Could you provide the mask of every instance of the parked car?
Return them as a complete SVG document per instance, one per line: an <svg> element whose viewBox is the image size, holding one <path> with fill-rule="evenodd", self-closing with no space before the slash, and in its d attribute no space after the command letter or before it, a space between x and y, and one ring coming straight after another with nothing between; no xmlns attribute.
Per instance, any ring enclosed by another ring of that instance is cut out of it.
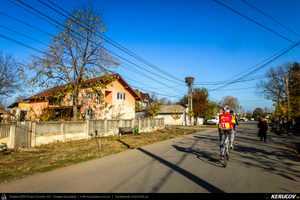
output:
<svg viewBox="0 0 300 200"><path fill-rule="evenodd" d="M248 121L248 119L246 118L240 118L237 120L242 121Z"/></svg>
<svg viewBox="0 0 300 200"><path fill-rule="evenodd" d="M254 118L250 118L250 121L255 121L255 119Z"/></svg>
<svg viewBox="0 0 300 200"><path fill-rule="evenodd" d="M214 125L220 124L219 123L219 119L216 115L215 117L210 118L212 119L207 120L207 124Z"/></svg>

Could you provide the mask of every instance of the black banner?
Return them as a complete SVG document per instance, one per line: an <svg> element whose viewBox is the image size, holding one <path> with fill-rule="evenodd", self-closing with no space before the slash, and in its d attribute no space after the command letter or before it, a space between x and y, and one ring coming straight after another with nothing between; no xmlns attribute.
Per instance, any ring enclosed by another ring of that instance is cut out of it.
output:
<svg viewBox="0 0 300 200"><path fill-rule="evenodd" d="M1 193L0 200L31 199L36 199L34 200L43 199L68 199L72 200L77 199L123 199L142 199L146 200L155 199L168 199L172 200L181 199L189 199L187 200L198 199L211 200L220 199L241 200L257 200L286 199L300 199L300 195L295 193L291 193L287 194L281 193L280 194L276 193L271 194L269 193L152 193L109 193L111 194L103 193Z"/></svg>

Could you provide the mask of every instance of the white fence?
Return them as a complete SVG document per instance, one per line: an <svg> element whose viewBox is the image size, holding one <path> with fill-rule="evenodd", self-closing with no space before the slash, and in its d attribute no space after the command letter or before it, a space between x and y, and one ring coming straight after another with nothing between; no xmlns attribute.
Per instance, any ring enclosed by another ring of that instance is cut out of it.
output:
<svg viewBox="0 0 300 200"><path fill-rule="evenodd" d="M108 120L95 120L64 122L28 122L24 125L12 124L0 124L0 143L3 142L8 144L9 148L17 148L32 147L55 142L63 142L68 140L72 140L85 139L90 138L92 134L95 135L96 133L103 136L106 136L119 134L119 127L138 127L140 132L145 132L164 128L165 127L163 118L153 119L139 119L138 120L132 119Z"/></svg>

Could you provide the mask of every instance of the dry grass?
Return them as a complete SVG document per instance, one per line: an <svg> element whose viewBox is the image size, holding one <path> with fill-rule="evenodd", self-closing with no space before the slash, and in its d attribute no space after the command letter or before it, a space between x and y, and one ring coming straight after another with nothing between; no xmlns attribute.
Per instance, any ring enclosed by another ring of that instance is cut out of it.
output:
<svg viewBox="0 0 300 200"><path fill-rule="evenodd" d="M143 133L136 135L131 134L120 136L111 136L100 139L98 139L99 143L99 148L96 139L91 139L72 141L41 146L34 149L36 151L27 151L19 149L11 151L9 155L0 154L0 183L16 179L39 172L43 172L85 161L97 158L99 158L126 150L129 148L136 148L160 141L170 139L180 135L184 135L198 132L195 130L173 129L164 129L156 131Z"/></svg>

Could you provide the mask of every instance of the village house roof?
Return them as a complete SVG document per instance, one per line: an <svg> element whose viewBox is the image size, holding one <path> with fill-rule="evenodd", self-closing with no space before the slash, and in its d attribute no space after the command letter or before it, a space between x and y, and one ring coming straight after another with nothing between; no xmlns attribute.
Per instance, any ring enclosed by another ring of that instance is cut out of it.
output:
<svg viewBox="0 0 300 200"><path fill-rule="evenodd" d="M152 100L150 97L149 93L144 93L136 89L137 90L134 90L140 97L143 102L151 102Z"/></svg>
<svg viewBox="0 0 300 200"><path fill-rule="evenodd" d="M183 106L179 105L161 105L159 108L159 112L157 113L162 114L168 114L179 113L183 113L185 112L185 108Z"/></svg>
<svg viewBox="0 0 300 200"><path fill-rule="evenodd" d="M108 84L117 79L134 97L136 100L140 100L141 98L136 92L136 91L132 89L130 85L118 74L112 74L113 79L112 80L108 80L103 76L104 77L93 78L86 80L85 83L91 83L99 81L105 81L104 84ZM52 89L45 90L25 100L33 100L39 98L48 97L53 95L58 92L63 91L69 84L64 84L66 85L62 85L51 88Z"/></svg>

